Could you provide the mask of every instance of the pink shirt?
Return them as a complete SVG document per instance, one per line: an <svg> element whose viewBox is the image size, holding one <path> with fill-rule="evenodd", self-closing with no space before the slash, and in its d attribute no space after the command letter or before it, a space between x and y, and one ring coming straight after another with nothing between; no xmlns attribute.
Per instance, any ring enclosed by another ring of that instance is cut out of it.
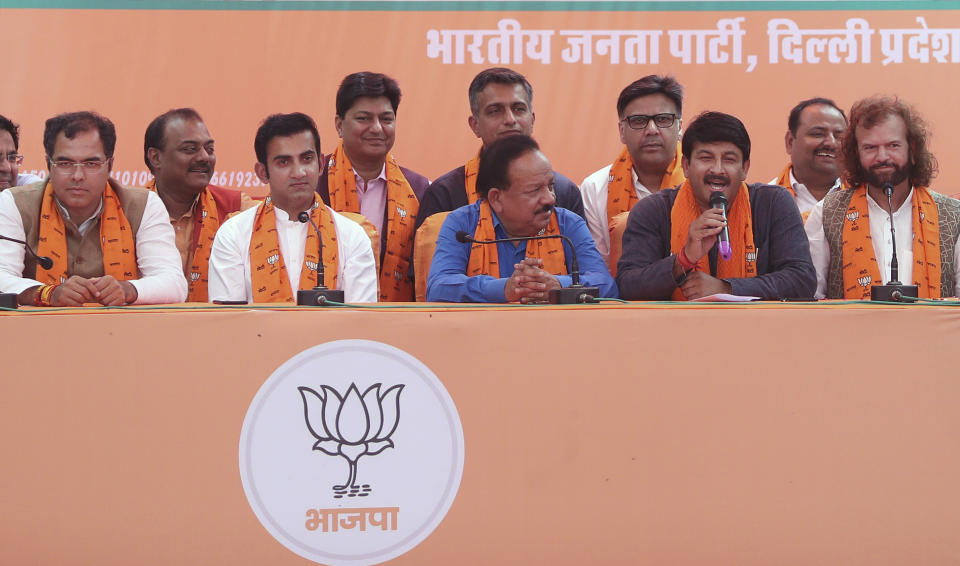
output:
<svg viewBox="0 0 960 566"><path fill-rule="evenodd" d="M360 213L370 221L382 235L384 227L384 218L387 196L387 181L384 165L378 177L372 180L366 181L354 171L357 190L360 203Z"/></svg>

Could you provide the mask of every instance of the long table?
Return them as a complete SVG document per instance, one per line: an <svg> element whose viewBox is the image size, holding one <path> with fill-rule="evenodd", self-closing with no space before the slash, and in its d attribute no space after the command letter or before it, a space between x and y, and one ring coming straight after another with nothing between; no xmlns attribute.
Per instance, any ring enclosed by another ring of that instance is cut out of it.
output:
<svg viewBox="0 0 960 566"><path fill-rule="evenodd" d="M437 375L457 406L464 431L465 463L460 490L442 524L424 541L391 564L955 564L960 558L960 409L960 311L954 306L793 305L628 305L556 307L319 309L201 308L24 310L0 315L0 447L0 564L310 564L278 543L260 524L245 497L238 468L238 446L244 417L259 388L278 366L305 349L339 339L365 339L389 344L414 356Z"/></svg>

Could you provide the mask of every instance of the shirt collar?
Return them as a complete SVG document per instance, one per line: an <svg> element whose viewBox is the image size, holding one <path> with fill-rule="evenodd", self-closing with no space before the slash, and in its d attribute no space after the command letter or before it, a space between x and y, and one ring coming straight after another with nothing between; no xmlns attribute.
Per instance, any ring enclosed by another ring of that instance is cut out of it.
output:
<svg viewBox="0 0 960 566"><path fill-rule="evenodd" d="M358 191L362 191L364 189L360 188L364 185L365 180L354 170L353 171L356 180L356 184ZM374 181L381 180L386 183L387 179L385 169L385 161L384 164L379 175L375 178L369 181Z"/></svg>
<svg viewBox="0 0 960 566"><path fill-rule="evenodd" d="M795 177L793 172L793 168L791 165L789 173L789 180L794 191L798 191L801 187L806 191L806 186L798 181ZM833 185L828 192L831 192L840 188L842 184L840 177L838 177L835 181Z"/></svg>
<svg viewBox="0 0 960 566"><path fill-rule="evenodd" d="M88 227L97 219L98 219L103 209L103 198L101 197L99 204L97 208L92 215L78 226L76 224L70 217L69 211L65 208L58 198L55 197L55 202L60 212L62 217L75 225L80 233L84 234Z"/></svg>
<svg viewBox="0 0 960 566"><path fill-rule="evenodd" d="M500 238L515 237L508 234L503 227L501 222L495 211L493 211L491 206L491 214L493 219L494 231L504 234L501 237L498 233L498 239ZM537 234L535 236L543 235L546 231L546 227ZM481 203L482 201L478 199L477 203ZM556 210L554 210L552 214L556 214Z"/></svg>

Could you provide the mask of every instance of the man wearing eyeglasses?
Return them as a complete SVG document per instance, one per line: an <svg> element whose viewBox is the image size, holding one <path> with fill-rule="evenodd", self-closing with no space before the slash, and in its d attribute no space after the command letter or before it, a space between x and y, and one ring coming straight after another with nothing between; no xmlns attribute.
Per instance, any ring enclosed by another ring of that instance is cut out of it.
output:
<svg viewBox="0 0 960 566"><path fill-rule="evenodd" d="M46 182L11 189L0 193L0 234L24 241L40 256L52 259L52 265L47 270L20 244L0 240L0 292L17 293L19 304L42 306L79 306L85 303L97 303L107 306L181 302L186 298L187 288L166 210L158 197L145 189L125 187L110 178L116 139L115 128L111 121L93 112L74 112L59 115L47 120L43 139L50 173Z"/></svg>
<svg viewBox="0 0 960 566"><path fill-rule="evenodd" d="M429 275L426 301L455 302L506 302L539 303L547 301L551 290L570 286L573 281L570 275L576 256L584 285L599 287L601 297L617 297L617 289L610 274L597 252L582 218L565 209L555 207L555 173L536 141L528 136L509 136L494 142L484 149L477 176L477 188L481 195L480 200L451 212L442 225ZM549 236L545 239L490 244L464 244L459 236L465 233L480 241ZM568 243L557 236L566 236Z"/></svg>
<svg viewBox="0 0 960 566"><path fill-rule="evenodd" d="M42 178L29 174L19 174L19 168L23 160L23 155L18 153L19 145L19 126L15 124L9 119L0 114L0 191L16 186L24 185L40 181Z"/></svg>
<svg viewBox="0 0 960 566"><path fill-rule="evenodd" d="M214 141L198 112L191 108L179 108L164 113L153 120L146 129L144 140L144 161L155 178L146 187L156 191L166 208L176 236L176 243L189 287L188 302L207 302L208 273L210 250L219 226L236 212L256 206L257 202L241 191L209 185L215 168L216 160Z"/></svg>
<svg viewBox="0 0 960 566"><path fill-rule="evenodd" d="M685 180L681 165L680 138L683 88L672 76L648 75L630 84L621 91L617 104L619 136L624 146L615 162L588 176L581 185L587 223L602 257L607 261L610 253L610 224L613 218L630 209L639 200L662 189L675 187Z"/></svg>
<svg viewBox="0 0 960 566"><path fill-rule="evenodd" d="M481 151L498 139L514 135L532 136L535 118L532 106L533 93L531 85L523 75L507 68L489 68L479 73L470 84L468 91L471 114L468 119L468 124L473 132L482 142ZM421 201L417 222L418 229L426 218L439 212L452 211L462 206L476 202L480 198L476 189L476 177L479 166L480 151L467 163L439 177L428 188ZM579 188L569 179L554 171L556 206L565 208L583 217L584 207Z"/></svg>

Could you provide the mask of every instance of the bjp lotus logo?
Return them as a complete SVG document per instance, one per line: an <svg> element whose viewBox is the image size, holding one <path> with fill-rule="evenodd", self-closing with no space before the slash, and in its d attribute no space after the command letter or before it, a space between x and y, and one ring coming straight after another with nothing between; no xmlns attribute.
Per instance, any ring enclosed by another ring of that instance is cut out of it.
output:
<svg viewBox="0 0 960 566"><path fill-rule="evenodd" d="M368 495L370 488L368 484L357 485L357 465L360 457L377 455L387 448L395 447L391 438L398 425L400 413L399 408L399 395L404 385L396 385L380 393L381 383L373 384L362 395L354 382L342 397L334 388L321 384L321 393L304 386L298 387L303 403L307 429L317 439L312 448L332 456L341 456L347 460L349 467L349 477L343 485L333 485L334 498L340 498L345 494L351 497Z"/></svg>

